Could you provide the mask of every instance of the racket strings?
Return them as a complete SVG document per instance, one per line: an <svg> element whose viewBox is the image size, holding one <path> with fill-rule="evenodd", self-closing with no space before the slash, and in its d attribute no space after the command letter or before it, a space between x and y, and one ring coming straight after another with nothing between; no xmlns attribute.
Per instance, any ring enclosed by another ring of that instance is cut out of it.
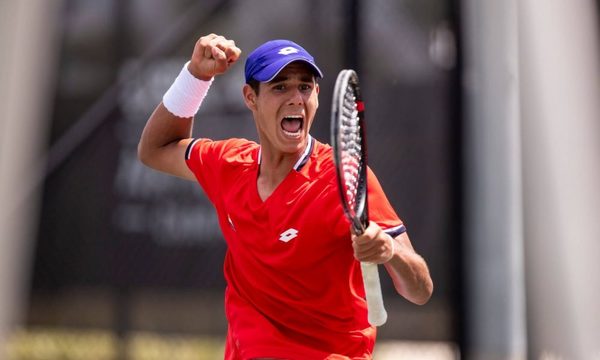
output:
<svg viewBox="0 0 600 360"><path fill-rule="evenodd" d="M347 202L351 210L355 212L357 209L358 201L357 197L359 188L359 183L362 163L361 159L362 153L362 139L356 99L353 88L349 85L347 86L340 111L340 133L341 161L343 180L345 187L345 193Z"/></svg>

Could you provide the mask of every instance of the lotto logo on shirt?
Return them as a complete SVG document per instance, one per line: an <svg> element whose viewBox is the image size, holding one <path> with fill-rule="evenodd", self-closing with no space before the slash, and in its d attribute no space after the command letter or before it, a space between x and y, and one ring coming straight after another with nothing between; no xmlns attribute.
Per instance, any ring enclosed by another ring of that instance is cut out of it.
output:
<svg viewBox="0 0 600 360"><path fill-rule="evenodd" d="M287 243L288 242L298 236L298 230L294 229L295 228L291 228L287 230L280 234L279 240Z"/></svg>

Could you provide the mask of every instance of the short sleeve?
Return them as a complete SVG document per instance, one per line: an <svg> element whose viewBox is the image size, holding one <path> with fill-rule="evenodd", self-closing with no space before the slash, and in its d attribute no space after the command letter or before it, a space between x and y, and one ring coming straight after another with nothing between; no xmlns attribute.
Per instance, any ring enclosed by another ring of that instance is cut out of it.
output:
<svg viewBox="0 0 600 360"><path fill-rule="evenodd" d="M393 237L395 237L406 231L406 229L402 221L398 216L387 198L377 178L369 167L367 181L368 189L368 194L369 216L370 220L375 222L387 233Z"/></svg>
<svg viewBox="0 0 600 360"><path fill-rule="evenodd" d="M189 145L185 153L185 160L188 167L194 174L198 182L201 186L211 202L216 203L218 195L226 177L231 175L231 171L237 164L253 162L251 156L253 148L257 146L256 143L243 139L232 139L216 141L209 139L202 138L192 140Z"/></svg>
<svg viewBox="0 0 600 360"><path fill-rule="evenodd" d="M188 167L194 174L197 180L210 200L214 203L214 195L217 191L218 181L211 181L211 173L213 179L218 172L219 174L219 142L208 139L194 139L188 146L185 155L185 160Z"/></svg>

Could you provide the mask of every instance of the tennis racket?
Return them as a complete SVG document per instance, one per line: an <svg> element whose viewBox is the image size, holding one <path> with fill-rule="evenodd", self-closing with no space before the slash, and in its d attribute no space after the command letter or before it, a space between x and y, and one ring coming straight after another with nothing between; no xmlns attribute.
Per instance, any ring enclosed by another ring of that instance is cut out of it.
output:
<svg viewBox="0 0 600 360"><path fill-rule="evenodd" d="M360 92L358 77L355 71L347 69L340 71L335 84L333 96L331 124L331 139L339 192L344 212L351 224L353 232L360 236L368 225L367 168L366 136L364 114L364 105ZM384 307L377 264L361 262L361 267L366 296L368 311L368 320L371 325L380 326L387 321L387 313Z"/></svg>

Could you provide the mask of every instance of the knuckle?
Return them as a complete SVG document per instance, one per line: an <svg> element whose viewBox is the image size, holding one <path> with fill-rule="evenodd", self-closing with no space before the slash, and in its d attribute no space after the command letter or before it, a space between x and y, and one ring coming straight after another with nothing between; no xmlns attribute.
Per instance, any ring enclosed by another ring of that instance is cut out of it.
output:
<svg viewBox="0 0 600 360"><path fill-rule="evenodd" d="M205 41L209 41L215 37L216 35L213 33L211 33L207 35L201 37L200 40Z"/></svg>
<svg viewBox="0 0 600 360"><path fill-rule="evenodd" d="M198 45L199 45L203 48L205 48L209 45L210 39L206 38L202 38L198 41Z"/></svg>

